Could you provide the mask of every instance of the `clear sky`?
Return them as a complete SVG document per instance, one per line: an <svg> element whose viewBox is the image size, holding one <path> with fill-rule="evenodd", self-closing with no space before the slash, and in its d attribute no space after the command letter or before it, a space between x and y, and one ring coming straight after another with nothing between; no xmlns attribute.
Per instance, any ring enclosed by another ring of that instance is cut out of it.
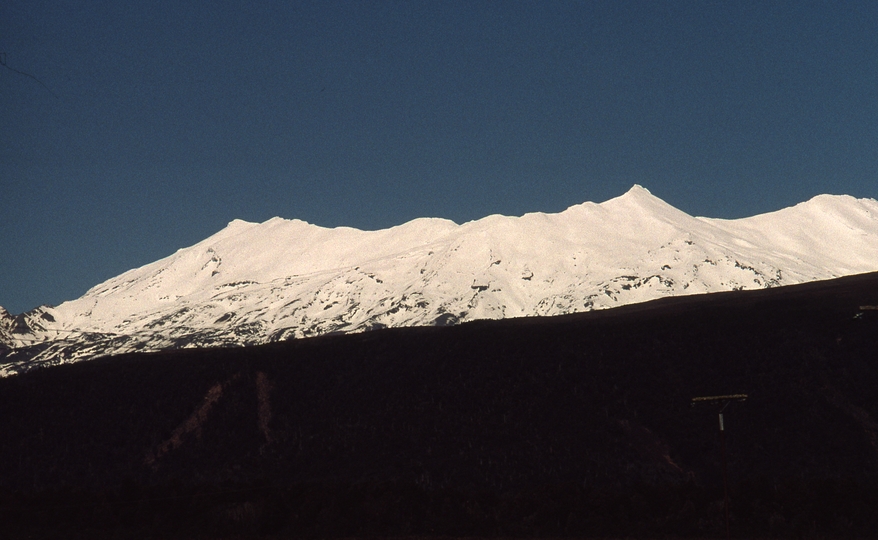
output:
<svg viewBox="0 0 878 540"><path fill-rule="evenodd" d="M620 195L637 182L688 214L734 218L775 210L826 192L878 198L878 1L861 1L476 1L159 1L151 2L6 0L0 4L0 146L0 304L13 313L82 296L90 286L202 240L235 219L299 218L319 225L379 229L429 215L464 222L496 213L557 212L586 200L598 202Z"/></svg>

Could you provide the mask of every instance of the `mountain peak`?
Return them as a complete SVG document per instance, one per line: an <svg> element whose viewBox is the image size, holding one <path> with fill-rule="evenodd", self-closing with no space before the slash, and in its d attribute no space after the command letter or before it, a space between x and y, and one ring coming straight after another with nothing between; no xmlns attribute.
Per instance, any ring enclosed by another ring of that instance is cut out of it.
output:
<svg viewBox="0 0 878 540"><path fill-rule="evenodd" d="M634 184L625 195L647 195L652 196L651 192L646 188L638 184Z"/></svg>
<svg viewBox="0 0 878 540"><path fill-rule="evenodd" d="M647 189L635 183L627 192L620 196L603 202L599 205L606 210L617 215L630 216L633 220L635 216L654 218L658 218L665 221L681 221L685 222L694 218L654 195Z"/></svg>
<svg viewBox="0 0 878 540"><path fill-rule="evenodd" d="M878 270L878 201L827 195L779 212L733 221L691 217L635 183L625 194L601 203L586 202L556 214L533 213L518 217L494 215L460 225L445 219L420 218L383 230L365 231L345 227L325 228L294 219L273 218L259 224L236 220L220 232L170 256L97 285L79 299L64 303L49 312L30 312L26 336L0 337L0 346L27 348L21 343L36 344L17 354L21 365L0 364L0 376L43 364L63 363L105 354L196 346L248 345L335 332L361 332L372 328L448 324L478 319L557 315L618 306L668 296L777 286Z"/></svg>
<svg viewBox="0 0 878 540"><path fill-rule="evenodd" d="M608 200L601 204L614 203L635 204L639 205L659 203L663 205L667 205L667 203L654 195L647 189L635 183L627 192L617 197Z"/></svg>

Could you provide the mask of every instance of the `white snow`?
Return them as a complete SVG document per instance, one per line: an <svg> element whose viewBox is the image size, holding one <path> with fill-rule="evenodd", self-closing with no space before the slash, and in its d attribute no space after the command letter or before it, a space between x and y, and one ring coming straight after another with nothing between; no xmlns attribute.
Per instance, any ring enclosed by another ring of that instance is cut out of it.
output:
<svg viewBox="0 0 878 540"><path fill-rule="evenodd" d="M81 298L29 314L34 332L26 336L12 335L8 328L0 328L0 342L19 348L34 340L59 341L37 358L49 364L107 353L181 346L249 344L336 331L350 332L385 326L426 325L486 318L550 315L605 308L672 295L770 287L878 270L878 201L825 194L787 209L743 219L725 220L689 216L636 185L624 195L599 204L585 202L557 214L531 213L518 218L495 215L459 225L447 220L420 218L386 230L364 231L351 228L322 228L302 221L273 218L261 224L235 220L213 236L158 261L127 272L92 288ZM83 331L101 334L86 348L77 338Z"/></svg>

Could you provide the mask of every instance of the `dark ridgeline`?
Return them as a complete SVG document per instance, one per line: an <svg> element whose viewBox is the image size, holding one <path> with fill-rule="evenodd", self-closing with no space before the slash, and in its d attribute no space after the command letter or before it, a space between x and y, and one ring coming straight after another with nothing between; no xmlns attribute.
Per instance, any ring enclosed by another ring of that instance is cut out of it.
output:
<svg viewBox="0 0 878 540"><path fill-rule="evenodd" d="M692 397L744 393L750 398L725 410L732 537L868 537L878 535L878 313L861 307L878 306L878 273L776 289L672 298L605 311L557 317L475 322L452 327L393 329L316 338L243 349L193 350L116 357L37 371L0 381L0 527L15 537L148 538L431 536L723 537L725 533L717 411L709 405L689 406Z"/></svg>

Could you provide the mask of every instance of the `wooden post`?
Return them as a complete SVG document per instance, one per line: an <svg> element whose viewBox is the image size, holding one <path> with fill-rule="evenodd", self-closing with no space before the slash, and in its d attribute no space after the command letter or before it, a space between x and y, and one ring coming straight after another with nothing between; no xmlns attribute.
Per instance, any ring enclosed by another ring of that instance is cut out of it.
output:
<svg viewBox="0 0 878 540"><path fill-rule="evenodd" d="M723 403L718 415L721 450L722 473L724 492L724 511L726 535L726 539L730 540L730 519L727 462L726 446L723 411L733 401L743 401L747 399L747 394L733 394L731 395L700 397L693 398L691 404L693 406L697 403Z"/></svg>
<svg viewBox="0 0 878 540"><path fill-rule="evenodd" d="M719 426L722 457L722 470L724 490L724 507L726 531L726 539L730 540L729 506L728 482L727 467L726 444L723 417L722 411L719 414Z"/></svg>

